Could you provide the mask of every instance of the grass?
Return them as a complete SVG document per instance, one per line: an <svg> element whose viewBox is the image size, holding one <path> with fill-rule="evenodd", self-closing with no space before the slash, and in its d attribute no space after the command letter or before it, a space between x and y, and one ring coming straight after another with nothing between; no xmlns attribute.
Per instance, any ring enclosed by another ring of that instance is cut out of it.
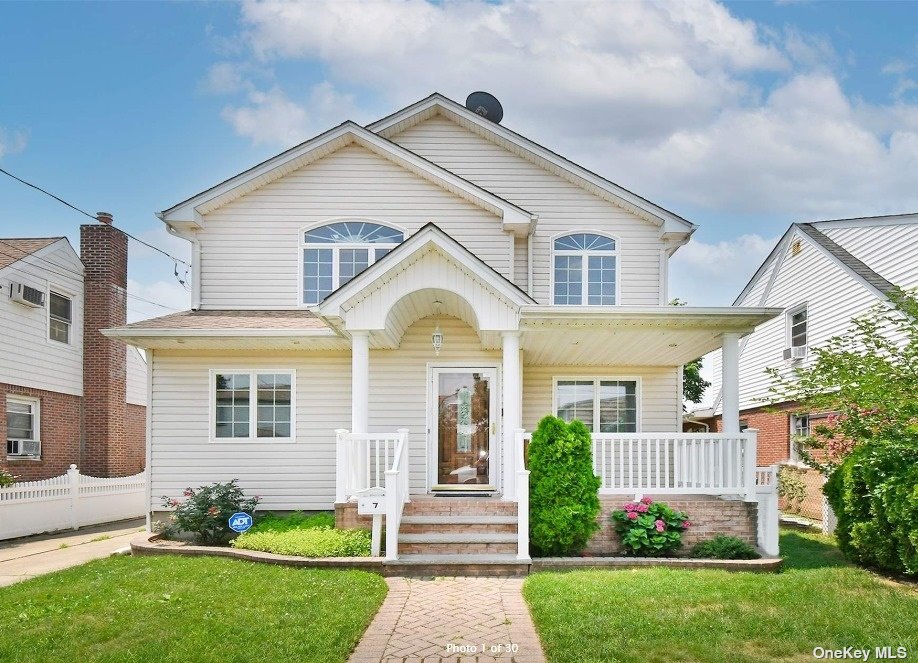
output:
<svg viewBox="0 0 918 663"><path fill-rule="evenodd" d="M234 548L314 558L323 557L358 557L369 556L371 551L371 537L369 531L353 529L334 529L334 514L326 512L307 514L295 512L286 516L266 515L253 527L233 540L231 544Z"/></svg>
<svg viewBox="0 0 918 663"><path fill-rule="evenodd" d="M209 557L112 557L0 589L0 660L9 663L62 660L89 662L184 662L307 661L319 663L345 661L386 595L385 581L377 575L358 571L296 569Z"/></svg>
<svg viewBox="0 0 918 663"><path fill-rule="evenodd" d="M911 653L918 652L918 588L892 583L846 563L830 538L794 530L783 530L781 547L786 569L779 574L734 573L710 570L653 569L532 574L523 589L550 663L589 661L667 663L672 661L724 663L736 662L813 661L813 648L871 647L880 646L906 646Z"/></svg>

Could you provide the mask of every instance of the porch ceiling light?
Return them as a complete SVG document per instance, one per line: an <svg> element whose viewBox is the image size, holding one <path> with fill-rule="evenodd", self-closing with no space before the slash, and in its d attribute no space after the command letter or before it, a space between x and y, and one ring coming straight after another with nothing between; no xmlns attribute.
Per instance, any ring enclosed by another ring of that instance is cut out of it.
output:
<svg viewBox="0 0 918 663"><path fill-rule="evenodd" d="M431 337L432 343L436 356L439 356L443 344L444 336L440 328L439 322L440 306L443 303L437 299L434 303L436 314L437 322Z"/></svg>

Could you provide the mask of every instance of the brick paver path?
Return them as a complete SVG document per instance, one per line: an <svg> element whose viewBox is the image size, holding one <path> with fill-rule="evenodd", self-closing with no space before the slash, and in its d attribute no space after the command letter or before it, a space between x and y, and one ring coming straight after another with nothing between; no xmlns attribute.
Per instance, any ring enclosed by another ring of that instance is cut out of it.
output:
<svg viewBox="0 0 918 663"><path fill-rule="evenodd" d="M348 663L385 663L471 662L498 661L505 663L544 663L545 659L527 607L521 593L522 578L458 577L423 579L387 577L389 592L382 606L350 658Z"/></svg>

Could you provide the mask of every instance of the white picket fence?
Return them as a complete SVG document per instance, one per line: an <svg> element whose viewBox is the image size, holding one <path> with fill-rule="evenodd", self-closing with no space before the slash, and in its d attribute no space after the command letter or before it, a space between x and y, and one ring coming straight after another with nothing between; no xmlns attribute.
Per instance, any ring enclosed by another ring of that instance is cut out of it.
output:
<svg viewBox="0 0 918 663"><path fill-rule="evenodd" d="M144 472L129 477L103 478L81 475L76 465L72 465L64 475L44 480L18 483L6 488L0 488L0 540L59 530L69 529L143 516L146 512L145 488L146 480Z"/></svg>

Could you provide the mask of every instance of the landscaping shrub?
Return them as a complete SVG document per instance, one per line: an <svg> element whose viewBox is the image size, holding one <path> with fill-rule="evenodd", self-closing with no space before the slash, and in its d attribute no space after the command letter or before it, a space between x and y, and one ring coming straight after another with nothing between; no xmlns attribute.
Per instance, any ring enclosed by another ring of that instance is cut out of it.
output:
<svg viewBox="0 0 918 663"><path fill-rule="evenodd" d="M280 532L299 529L335 528L335 515L331 512L320 512L308 514L298 510L285 516L269 513L265 514L258 518L255 524L248 532L260 532L267 531Z"/></svg>
<svg viewBox="0 0 918 663"><path fill-rule="evenodd" d="M597 520L600 508L598 497L599 479L593 472L591 434L579 420L568 423L554 416L546 416L538 424L528 448L530 476L530 541L535 553L541 555L568 555L580 553L599 526Z"/></svg>
<svg viewBox="0 0 918 663"><path fill-rule="evenodd" d="M757 559L761 557L754 547L737 537L722 535L718 535L711 539L697 543L692 549L691 556L697 558L732 560L747 559Z"/></svg>
<svg viewBox="0 0 918 663"><path fill-rule="evenodd" d="M348 557L369 556L371 549L371 534L368 530L348 529L333 529L325 527L314 528L292 529L284 531L249 531L234 539L231 544L234 548L313 558L324 557Z"/></svg>
<svg viewBox="0 0 918 663"><path fill-rule="evenodd" d="M833 472L823 490L838 519L835 534L841 549L846 557L858 564L912 577L918 577L918 440L914 436L900 439L876 441L858 446Z"/></svg>
<svg viewBox="0 0 918 663"><path fill-rule="evenodd" d="M236 479L226 482L203 486L195 490L189 487L184 490L185 501L162 496L163 506L174 509L169 525L162 531L168 536L173 536L181 532L191 533L195 542L202 545L216 545L226 543L234 533L228 526L228 520L235 512L243 512L253 514L259 501L258 497L246 498Z"/></svg>
<svg viewBox="0 0 918 663"><path fill-rule="evenodd" d="M619 535L626 554L640 556L664 556L678 549L681 545L682 532L691 525L685 512L672 510L666 503L655 502L649 497L644 497L638 502L630 502L623 505L622 509L613 511L611 517L615 530Z"/></svg>
<svg viewBox="0 0 918 663"><path fill-rule="evenodd" d="M13 475L5 469L0 468L0 488L3 488L11 486L16 482L17 477Z"/></svg>

